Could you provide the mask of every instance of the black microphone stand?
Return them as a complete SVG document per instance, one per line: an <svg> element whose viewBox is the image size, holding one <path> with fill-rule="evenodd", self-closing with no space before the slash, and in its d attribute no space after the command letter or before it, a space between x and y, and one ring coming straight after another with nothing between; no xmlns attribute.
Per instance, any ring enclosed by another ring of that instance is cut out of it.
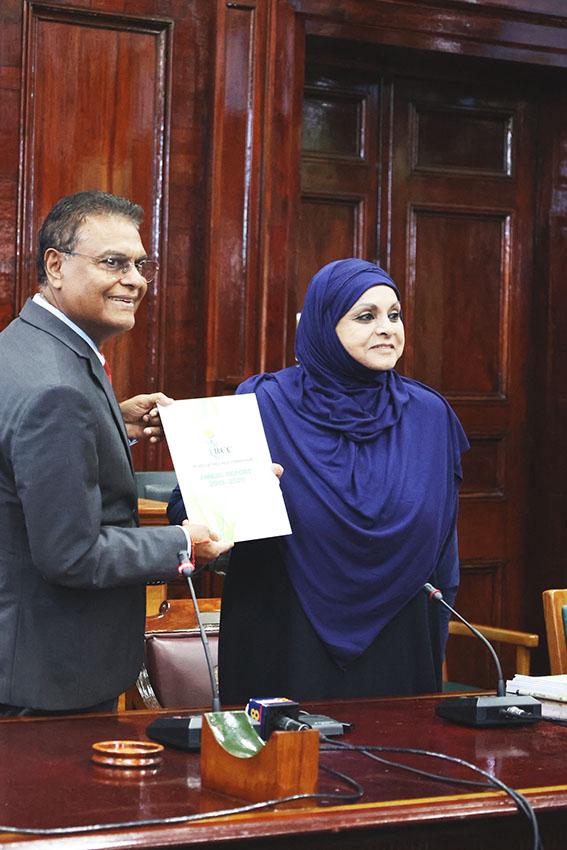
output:
<svg viewBox="0 0 567 850"><path fill-rule="evenodd" d="M423 587L430 600L440 603L462 622L465 626L487 646L495 662L498 676L496 696L463 696L444 699L436 706L436 714L458 724L477 727L483 726L522 725L538 722L541 718L541 703L529 696L507 695L501 664L493 647L486 637L445 601L441 591L428 582Z"/></svg>

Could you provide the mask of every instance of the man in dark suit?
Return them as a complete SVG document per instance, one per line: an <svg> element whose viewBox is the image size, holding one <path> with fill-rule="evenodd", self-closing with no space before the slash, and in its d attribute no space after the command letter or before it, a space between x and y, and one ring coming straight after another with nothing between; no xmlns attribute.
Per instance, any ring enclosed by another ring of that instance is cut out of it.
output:
<svg viewBox="0 0 567 850"><path fill-rule="evenodd" d="M40 231L38 262L40 290L0 336L0 663L0 714L11 715L65 711L103 710L114 706L118 695L134 682L142 664L146 582L175 578L179 550L190 548L199 561L212 560L229 547L198 525L138 528L136 490L127 435L156 437L155 402L166 398L158 394L138 396L118 406L100 347L105 340L134 326L135 314L158 265L147 257L139 233L142 209L128 200L100 192L83 192L60 200L48 215Z"/></svg>

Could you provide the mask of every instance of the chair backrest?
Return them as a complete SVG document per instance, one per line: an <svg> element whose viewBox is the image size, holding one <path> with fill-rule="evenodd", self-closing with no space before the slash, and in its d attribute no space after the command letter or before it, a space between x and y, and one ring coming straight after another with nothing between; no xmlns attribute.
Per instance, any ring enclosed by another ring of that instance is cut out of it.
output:
<svg viewBox="0 0 567 850"><path fill-rule="evenodd" d="M171 471L142 471L135 474L138 498L161 501L167 502L173 489L176 485L177 481L175 472Z"/></svg>
<svg viewBox="0 0 567 850"><path fill-rule="evenodd" d="M152 690L160 706L166 708L210 708L212 697L210 679L193 604L190 599L171 599L163 602L157 615L146 617L145 670L148 679L138 687L145 699L146 704L151 708L151 694ZM215 668L217 664L220 611L220 598L199 599L201 615Z"/></svg>
<svg viewBox="0 0 567 850"><path fill-rule="evenodd" d="M510 644L515 647L515 668L514 672L529 675L531 664L531 651L539 645L539 638L538 634L485 625L481 625L474 623L475 628L479 631L493 644L503 643ZM453 678L449 675L446 662L443 667L443 691L464 690L481 690L480 686L465 685L447 680ZM461 621L451 620L449 624L449 635L457 635L478 640L470 630Z"/></svg>
<svg viewBox="0 0 567 850"><path fill-rule="evenodd" d="M551 589L543 592L543 604L551 675L567 674L567 589Z"/></svg>
<svg viewBox="0 0 567 850"><path fill-rule="evenodd" d="M515 662L516 672L526 675L530 673L531 660L530 651L539 645L539 638L538 634L485 625L473 624L491 643L498 642L510 644L516 647ZM449 634L456 634L468 637L474 637L471 631L461 622L451 620L449 624Z"/></svg>

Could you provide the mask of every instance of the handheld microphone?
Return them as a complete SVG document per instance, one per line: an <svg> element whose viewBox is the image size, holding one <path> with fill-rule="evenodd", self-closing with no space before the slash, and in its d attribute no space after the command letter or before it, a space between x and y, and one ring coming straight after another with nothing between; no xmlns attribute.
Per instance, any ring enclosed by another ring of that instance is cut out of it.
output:
<svg viewBox="0 0 567 850"><path fill-rule="evenodd" d="M352 723L336 720L326 715L318 714L312 714L299 708L299 704L287 698L251 698L247 704L246 711L252 722L259 724L258 734L266 741L274 729L282 731L301 731L305 729L317 730L324 737L340 736L352 729Z"/></svg>
<svg viewBox="0 0 567 850"><path fill-rule="evenodd" d="M436 706L436 715L462 725L477 726L521 725L538 722L541 718L541 703L529 696L518 696L506 695L505 683L500 662L494 648L484 635L446 602L441 591L429 583L424 583L423 588L430 600L442 604L488 647L496 665L498 678L496 696L466 696L444 699Z"/></svg>
<svg viewBox="0 0 567 850"><path fill-rule="evenodd" d="M249 700L246 708L246 712L250 718L260 724L259 734L264 740L268 739L272 731L276 730L285 731L300 731L311 728L308 724L299 721L299 704L287 698L276 697L274 698L254 698Z"/></svg>
<svg viewBox="0 0 567 850"><path fill-rule="evenodd" d="M170 746L188 751L196 751L200 749L202 722L202 715L158 718L147 726L146 733L151 739ZM207 635L203 623L192 580L192 574L197 570L186 549L178 553L178 572L186 578L190 590L206 661L211 688L212 698L212 711L217 712L221 710L221 706L218 686L214 673L214 667Z"/></svg>

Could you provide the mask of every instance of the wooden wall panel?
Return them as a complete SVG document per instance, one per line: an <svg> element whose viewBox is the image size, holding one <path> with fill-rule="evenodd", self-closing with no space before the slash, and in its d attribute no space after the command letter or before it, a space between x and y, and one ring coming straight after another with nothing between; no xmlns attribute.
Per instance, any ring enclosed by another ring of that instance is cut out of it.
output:
<svg viewBox="0 0 567 850"><path fill-rule="evenodd" d="M341 197L338 192L331 198L326 196L318 197L306 193L302 195L299 217L298 254L299 268L303 271L297 283L296 293L297 303L300 309L309 280L309 269L316 271L325 264L340 257L357 256L363 252L364 238L364 223L366 218L364 201Z"/></svg>
<svg viewBox="0 0 567 850"><path fill-rule="evenodd" d="M379 99L379 84L349 70L323 67L314 62L307 63L303 105L301 173L301 198L300 203L296 282L292 297L295 308L299 313L309 280L321 266L333 260L350 256L373 257L377 250L377 225L379 186L376 170L380 146ZM290 347L294 339L290 335Z"/></svg>
<svg viewBox="0 0 567 850"><path fill-rule="evenodd" d="M470 449L463 457L463 481L461 492L462 498L473 497L485 499L500 499L504 497L505 481L505 462L507 451L505 434L478 435L473 433L469 430L468 437L470 444Z"/></svg>
<svg viewBox="0 0 567 850"><path fill-rule="evenodd" d="M22 13L20 0L7 0L2 4L0 32L0 96L2 104L2 119L0 123L0 323L0 329L6 326L14 316L14 285L18 236L16 225L17 218L20 122L21 48Z"/></svg>
<svg viewBox="0 0 567 850"><path fill-rule="evenodd" d="M413 122L415 126L414 169L449 169L452 173L461 170L467 173L509 175L512 167L511 155L512 121L509 113L487 112L469 108L442 108L417 104L414 110Z"/></svg>
<svg viewBox="0 0 567 850"><path fill-rule="evenodd" d="M533 275L531 234L536 222L533 161L536 147L535 124L536 102L517 98L515 84L500 80L497 86L479 69L478 79L394 80L394 138L392 272L404 282L409 346L402 368L442 392L451 402L474 443L464 467L469 480L462 493L459 526L460 553L463 564L476 564L480 569L463 570L463 583L459 592L459 609L470 619L485 621L479 603L488 597L486 564L499 564L489 583L494 620L510 627L520 626L527 616L525 589L527 530L521 519L528 509L530 476L529 429L530 401L529 360L535 341L529 338ZM474 647L462 664L467 679L490 684L493 677L490 660ZM440 153L434 155L436 137Z"/></svg>
<svg viewBox="0 0 567 850"><path fill-rule="evenodd" d="M368 135L368 129L365 125L365 101L360 94L325 88L306 86L304 92L303 122L302 127L303 143L302 147L305 154L363 159L365 142Z"/></svg>
<svg viewBox="0 0 567 850"><path fill-rule="evenodd" d="M140 311L135 331L107 345L119 397L161 388L177 398L204 394L206 330L206 246L208 231L208 191L213 95L215 4L200 2L189 7L185 0L105 0L5 0L0 11L0 85L3 97L0 170L0 328L9 322L35 287L34 254L37 228L47 209L62 195L86 188L101 188L125 194L144 205L147 216L141 232L147 249L159 256L160 270ZM170 464L167 448L139 445L134 451L138 468L167 468Z"/></svg>
<svg viewBox="0 0 567 850"><path fill-rule="evenodd" d="M534 508L530 518L529 561L530 598L539 599L543 589L567 587L567 282L565 271L567 258L567 100L564 80L559 78L542 93L541 120L540 175L538 205L541 211L540 227L536 235L538 250L538 264L535 294L534 332L540 342L534 359L533 368L537 383L537 411L533 425L533 468ZM540 606L530 614L535 629L543 626Z"/></svg>
<svg viewBox="0 0 567 850"><path fill-rule="evenodd" d="M173 23L171 58L166 79L172 95L169 99L169 144L161 154L166 175L163 198L154 200L163 204L164 214L162 236L166 251L157 284L167 286L167 296L161 299L164 308L160 330L158 385L175 398L197 397L205 395L207 301L209 286L207 269L208 253L210 198L210 171L213 141L214 69L216 21L216 6L211 2L188 3L184 0L143 0L148 13ZM147 468L161 468L170 463L166 448L162 445L148 459Z"/></svg>
<svg viewBox="0 0 567 850"><path fill-rule="evenodd" d="M509 216L477 213L473 215L459 210L417 209L410 210L410 250L409 265L416 270L408 288L408 311L412 316L413 358L409 368L418 379L435 387L449 399L478 398L502 398L506 395L507 373L506 340L508 336L506 322L510 285L509 257L511 252Z"/></svg>
<svg viewBox="0 0 567 850"><path fill-rule="evenodd" d="M159 239L161 211L159 201L163 196L163 151L167 143L167 128L165 122L169 24L107 14L103 15L68 9L51 9L30 3L26 32L25 50L27 70L24 94L25 121L22 128L24 165L21 198L22 261L17 282L19 306L36 290L36 272L30 261L35 255L37 231L46 213L59 197L83 189L98 188L131 198L143 206L147 215L141 233L147 252L160 258L164 251ZM137 315L135 328L129 335L116 338L105 346L119 397L138 382L141 363L146 387L156 375L160 308L155 285L151 285Z"/></svg>
<svg viewBox="0 0 567 850"><path fill-rule="evenodd" d="M257 253L260 167L260 115L263 107L264 47L266 36L265 3L223 3L219 8L219 29L214 127L215 141L210 239L208 352L207 387L209 395L233 392L238 383L254 371L259 345L258 312L258 257Z"/></svg>

